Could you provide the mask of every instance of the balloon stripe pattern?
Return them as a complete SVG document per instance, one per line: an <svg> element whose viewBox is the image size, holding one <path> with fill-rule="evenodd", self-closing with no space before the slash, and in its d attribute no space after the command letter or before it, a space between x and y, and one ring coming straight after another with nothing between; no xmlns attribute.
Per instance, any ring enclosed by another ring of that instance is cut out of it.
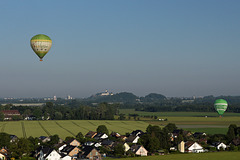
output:
<svg viewBox="0 0 240 160"><path fill-rule="evenodd" d="M33 50L37 55L40 59L41 61L43 57L47 54L50 49L52 45L52 41L47 35L41 34L37 34L39 35L36 35L33 37L32 38L30 41L31 46Z"/></svg>
<svg viewBox="0 0 240 160"><path fill-rule="evenodd" d="M223 115L226 110L228 106L228 104L226 100L222 99L217 99L214 104L215 109L218 113L219 115Z"/></svg>

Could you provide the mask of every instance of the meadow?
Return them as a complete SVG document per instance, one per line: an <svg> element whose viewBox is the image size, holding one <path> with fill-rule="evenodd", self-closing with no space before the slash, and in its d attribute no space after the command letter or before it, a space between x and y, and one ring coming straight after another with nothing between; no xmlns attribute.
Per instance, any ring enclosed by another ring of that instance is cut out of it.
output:
<svg viewBox="0 0 240 160"><path fill-rule="evenodd" d="M149 124L153 125L157 125L163 127L169 123L174 123L179 128L190 131L195 132L204 132L208 134L226 134L230 124L235 124L240 126L240 114L234 113L228 113L220 118L216 113L194 112L144 112L131 110L127 109L128 110L120 110L120 113L124 113L126 114L133 113L141 115L157 115L158 119L154 120L152 118L148 118L140 117L140 120L135 120L132 118L129 120L120 121L118 120L61 120L39 121L6 121L0 122L0 132L5 132L11 134L17 135L19 137L25 137L34 136L32 137L47 136L57 134L63 139L68 136L74 136L81 131L84 135L89 131L95 131L99 125L106 125L110 133L113 131L122 134L138 129L145 131ZM158 120L159 119L166 119L166 121L162 121Z"/></svg>
<svg viewBox="0 0 240 160"><path fill-rule="evenodd" d="M81 133L85 134L89 131L96 131L97 127L100 125L105 125L108 129L111 134L112 131L117 132L121 133L119 134L124 134L128 132L132 132L134 130L139 129L145 131L147 126L149 125L148 123L141 121L121 121L99 120L62 120L56 121L50 120L52 121L8 121L0 122L0 130L1 132L5 132L9 134L13 134L18 136L19 137L27 137L31 136L35 137L44 136L48 136L52 135L57 134L62 138L65 139L65 137L70 136L76 136L78 132L83 132Z"/></svg>
<svg viewBox="0 0 240 160"><path fill-rule="evenodd" d="M119 160L154 160L187 160L185 159L194 160L230 160L228 159L235 160L239 160L240 154L240 152L214 152L210 153L203 153L195 154L197 153L189 154L172 154L168 155L154 156L141 157L127 158L120 158ZM103 160L113 160L113 158L106 158Z"/></svg>
<svg viewBox="0 0 240 160"><path fill-rule="evenodd" d="M140 116L140 120L143 120L148 123L154 125L162 126L162 127L169 123L175 123L178 128L182 128L182 129L194 132L204 132L208 134L226 134L229 126L231 124L235 124L239 126L240 124L240 113L230 113L228 112L224 113L224 116L220 118L217 113L213 112L152 112L136 111L133 109L120 109L120 113L122 113L126 115L133 114L137 114ZM154 120L150 118L146 118L146 116L157 116L159 120L160 119L165 119L168 121L164 121Z"/></svg>

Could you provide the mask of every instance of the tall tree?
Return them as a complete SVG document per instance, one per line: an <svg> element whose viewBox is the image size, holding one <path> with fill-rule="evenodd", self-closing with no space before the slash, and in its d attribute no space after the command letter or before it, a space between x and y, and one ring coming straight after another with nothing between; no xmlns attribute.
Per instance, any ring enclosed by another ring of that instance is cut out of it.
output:
<svg viewBox="0 0 240 160"><path fill-rule="evenodd" d="M106 126L104 125L99 125L97 129L97 132L100 133L104 133L108 135L109 135L109 132Z"/></svg>

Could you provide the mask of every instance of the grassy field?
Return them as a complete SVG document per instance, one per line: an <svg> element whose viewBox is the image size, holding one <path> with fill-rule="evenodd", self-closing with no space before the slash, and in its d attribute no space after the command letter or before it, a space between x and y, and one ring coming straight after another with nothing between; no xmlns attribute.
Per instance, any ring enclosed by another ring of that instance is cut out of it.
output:
<svg viewBox="0 0 240 160"><path fill-rule="evenodd" d="M140 116L140 121L134 121L133 119L128 121L108 120L70 120L48 121L6 121L0 122L0 132L5 132L11 134L17 135L19 137L25 137L34 136L32 137L47 136L57 134L63 139L68 136L74 136L81 131L84 135L89 131L96 131L96 128L100 125L106 125L109 131L110 132L114 131L123 134L138 129L145 131L149 124L156 125L163 127L169 123L173 123L177 125L178 128L182 128L189 131L196 132L205 132L209 134L218 134L216 133L226 134L230 124L235 124L240 126L240 114L233 113L229 113L225 116L221 118L214 113L186 112L164 112L162 113L158 112L154 113L150 112L137 112L127 109L129 110L119 110L123 113L135 113L141 115L156 115L162 119L167 119L167 121L162 121L150 119L143 119Z"/></svg>
<svg viewBox="0 0 240 160"><path fill-rule="evenodd" d="M239 126L240 124L240 113L224 113L224 116L220 118L217 113L211 112L148 112L136 111L133 109L120 109L120 113L124 113L125 115L132 114L136 114L141 115L140 120L143 120L148 123L154 125L164 126L169 123L173 123L177 125L178 128L182 128L193 132L205 132L209 134L214 134L218 133L225 134L227 133L228 127L231 124L235 124ZM167 119L167 121L160 121L149 118L148 119L141 116L159 116L158 117L158 119Z"/></svg>
<svg viewBox="0 0 240 160"><path fill-rule="evenodd" d="M235 160L239 160L240 154L240 152L217 152L213 153L202 153L196 154L198 153L188 154L172 154L168 155L154 156L141 157L127 158L122 158L118 160L187 160L185 159L192 160L230 160L228 159ZM103 160L113 160L113 158L106 158Z"/></svg>
<svg viewBox="0 0 240 160"><path fill-rule="evenodd" d="M143 130L145 131L147 126L149 125L148 123L141 121L121 121L89 120L62 120L58 121L8 121L0 122L0 131L3 132L16 135L19 137L27 137L31 136L35 137L44 136L48 136L52 135L57 134L63 139L68 136L73 136L77 135L77 133L81 132L85 134L89 131L96 131L97 127L100 125L106 125L106 126L111 134L112 131L119 132L120 134L124 134L127 132L131 132L134 130L138 129Z"/></svg>

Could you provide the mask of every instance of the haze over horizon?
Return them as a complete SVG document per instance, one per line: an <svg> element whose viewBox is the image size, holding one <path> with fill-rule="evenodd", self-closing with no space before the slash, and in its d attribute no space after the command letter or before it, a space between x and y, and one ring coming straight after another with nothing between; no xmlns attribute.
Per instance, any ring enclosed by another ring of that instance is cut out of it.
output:
<svg viewBox="0 0 240 160"><path fill-rule="evenodd" d="M88 97L95 93L102 92L106 89L114 93L125 92L130 92L138 96L144 96L150 93L158 93L170 97L183 97L212 95L216 96L225 95L240 95L240 89L239 85L240 79L239 64L240 54L240 23L239 19L240 15L240 0L204 0L200 1L184 0L180 1L174 0L170 1L156 0L133 0L129 1L115 0L65 1L60 0L24 1L13 0L0 2L0 11L1 23L0 28L2 32L0 40L1 47L0 72L1 77L0 84L0 97L47 97L54 96L63 97L70 95L75 98ZM53 40L53 46L41 63L30 47L30 39L37 34L46 34Z"/></svg>

